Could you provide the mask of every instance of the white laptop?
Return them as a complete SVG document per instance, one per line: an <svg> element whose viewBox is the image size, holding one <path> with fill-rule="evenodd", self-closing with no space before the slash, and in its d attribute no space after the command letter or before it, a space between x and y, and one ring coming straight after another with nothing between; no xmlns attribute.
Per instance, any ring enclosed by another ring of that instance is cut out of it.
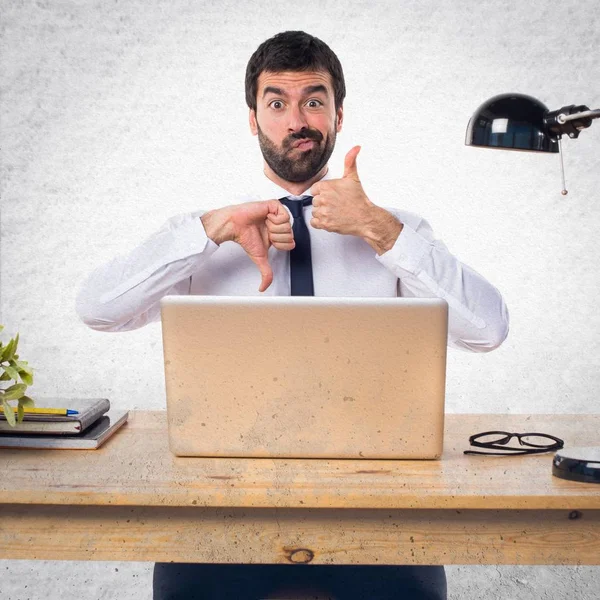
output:
<svg viewBox="0 0 600 600"><path fill-rule="evenodd" d="M442 455L443 441L448 308L445 300L405 298L254 297L165 296L161 304L170 449L177 456L402 459L436 459Z"/></svg>

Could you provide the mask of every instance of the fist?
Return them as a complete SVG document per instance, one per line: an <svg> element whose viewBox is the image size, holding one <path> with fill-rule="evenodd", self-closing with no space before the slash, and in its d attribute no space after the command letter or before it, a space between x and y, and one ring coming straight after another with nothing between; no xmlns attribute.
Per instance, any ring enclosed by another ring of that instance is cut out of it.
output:
<svg viewBox="0 0 600 600"><path fill-rule="evenodd" d="M278 202L279 206L276 212L270 212L267 214L266 225L269 241L276 249L286 251L292 250L295 246L290 216L288 212L282 204Z"/></svg>

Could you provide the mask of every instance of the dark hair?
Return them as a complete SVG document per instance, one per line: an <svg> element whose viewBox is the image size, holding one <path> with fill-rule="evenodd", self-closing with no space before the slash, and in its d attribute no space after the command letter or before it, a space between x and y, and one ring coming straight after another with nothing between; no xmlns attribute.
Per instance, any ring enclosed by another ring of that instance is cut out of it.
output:
<svg viewBox="0 0 600 600"><path fill-rule="evenodd" d="M262 43L252 55L247 66L245 80L245 86L246 102L249 108L257 110L257 89L259 76L263 71L272 72L295 71L324 71L330 74L333 86L336 112L342 106L346 93L344 77L341 64L335 53L321 40L302 31L287 31L278 34Z"/></svg>

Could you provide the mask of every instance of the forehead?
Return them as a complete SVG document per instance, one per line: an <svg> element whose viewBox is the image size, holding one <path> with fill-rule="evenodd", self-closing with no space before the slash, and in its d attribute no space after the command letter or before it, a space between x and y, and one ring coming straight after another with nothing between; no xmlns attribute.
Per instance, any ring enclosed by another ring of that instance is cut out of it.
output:
<svg viewBox="0 0 600 600"><path fill-rule="evenodd" d="M301 94L304 88L320 85L324 85L330 94L332 94L332 83L330 73L322 71L306 71L298 72L294 71L276 72L262 71L258 78L257 85L258 98L262 97L265 87L274 87L285 91L288 95Z"/></svg>

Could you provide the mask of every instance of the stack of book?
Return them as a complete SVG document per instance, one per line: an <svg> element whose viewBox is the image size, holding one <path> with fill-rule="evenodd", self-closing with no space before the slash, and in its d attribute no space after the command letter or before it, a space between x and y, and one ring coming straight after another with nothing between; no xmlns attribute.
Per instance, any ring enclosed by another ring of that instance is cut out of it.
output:
<svg viewBox="0 0 600 600"><path fill-rule="evenodd" d="M110 401L105 398L78 399L49 398L35 400L35 407L26 407L24 419L13 427L7 421L0 405L0 448L97 449L127 421L128 411L110 410Z"/></svg>

